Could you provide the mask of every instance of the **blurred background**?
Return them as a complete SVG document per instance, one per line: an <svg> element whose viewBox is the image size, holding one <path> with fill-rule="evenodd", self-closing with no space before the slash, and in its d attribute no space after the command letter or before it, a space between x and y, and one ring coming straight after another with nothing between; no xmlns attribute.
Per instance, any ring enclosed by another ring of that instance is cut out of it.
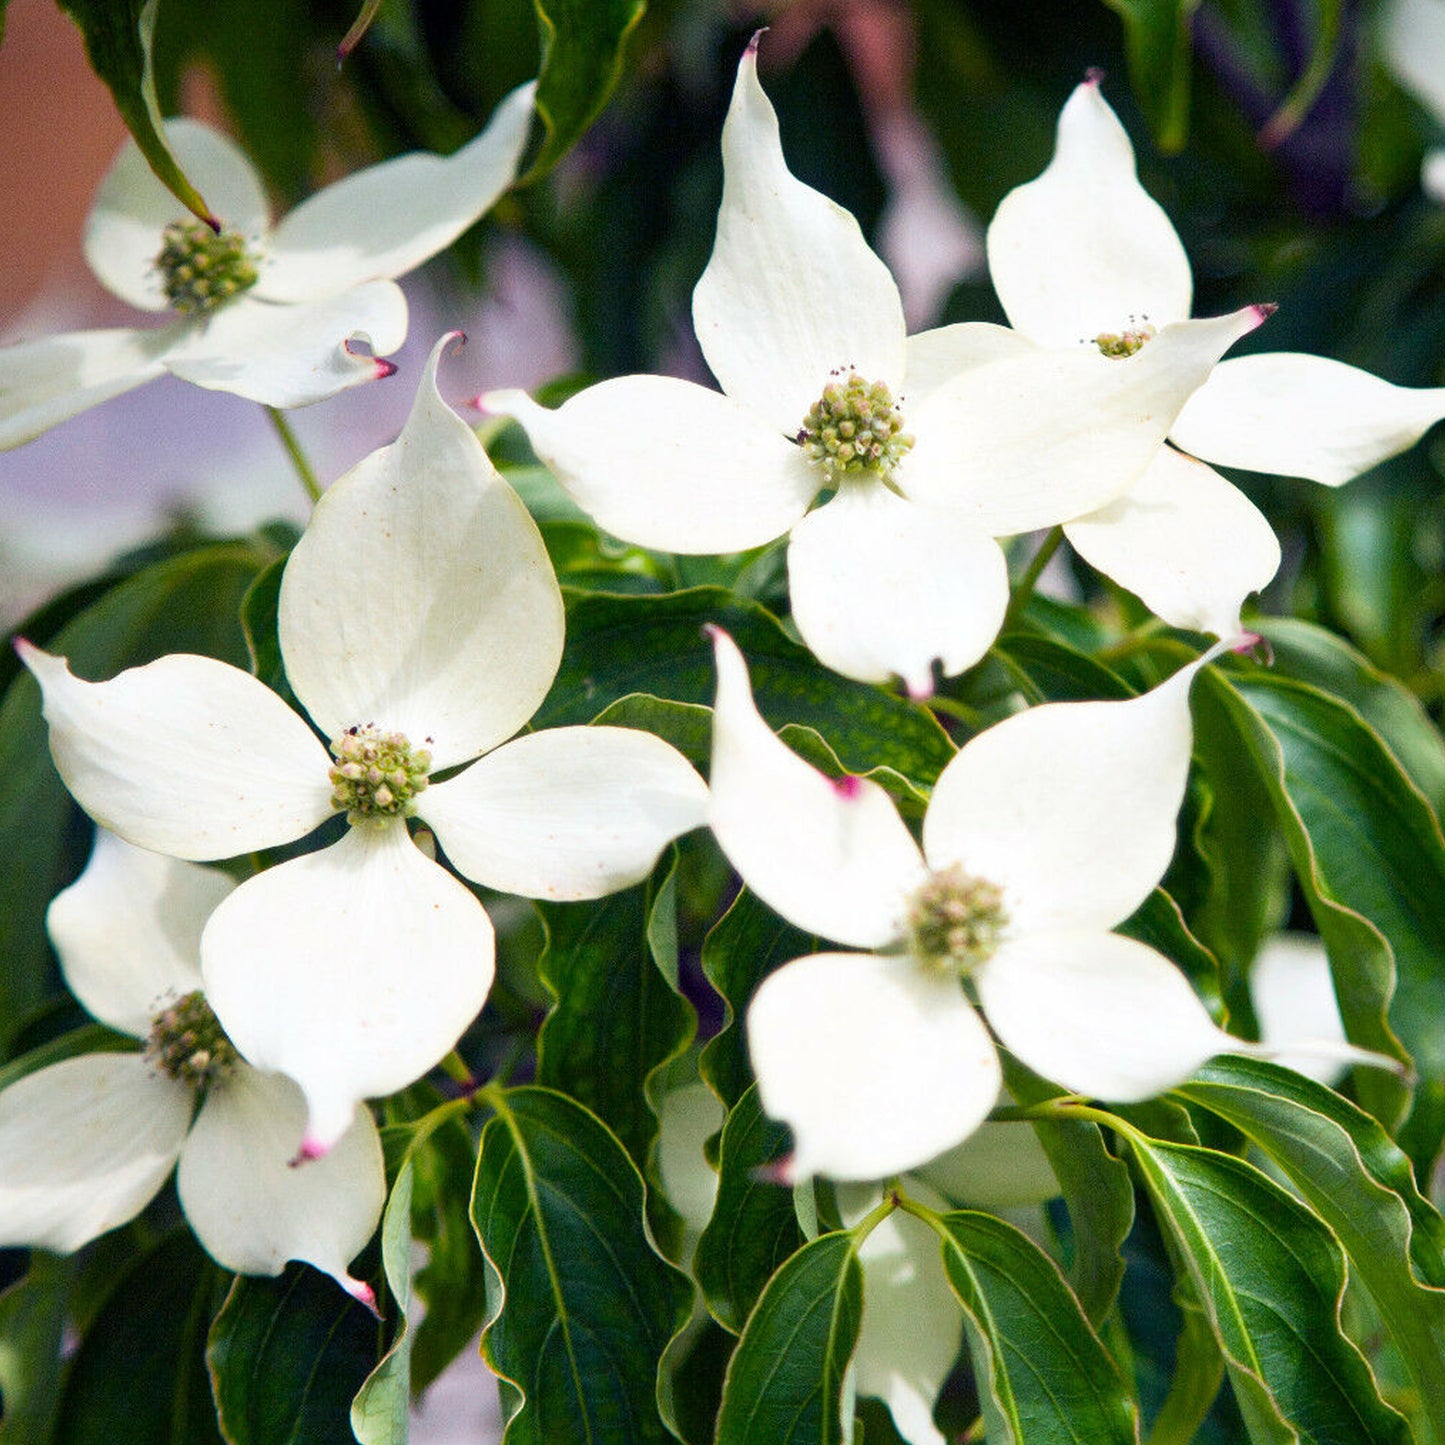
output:
<svg viewBox="0 0 1445 1445"><path fill-rule="evenodd" d="M508 197L452 250L406 281L413 319L398 375L294 414L293 425L323 481L331 480L400 429L425 355L441 331L461 326L471 343L443 374L450 400L462 405L480 390L651 370L706 379L690 324L690 293L708 257L721 184L718 136L739 55L752 31L770 26L760 60L792 170L854 212L900 280L911 330L959 320L1003 321L984 267L983 230L1001 196L1048 163L1059 108L1089 67L1104 69L1106 94L1135 141L1143 181L1172 217L1195 267L1197 315L1273 300L1281 309L1244 347L1321 352L1414 387L1445 382L1445 210L1434 147L1445 133L1445 0L1162 0L804 0L766 5L707 0L651 0L629 39L620 83L604 113L552 173ZM536 73L541 42L532 0L385 0L362 44L339 71L334 56L359 0L161 0L156 57L163 110L202 116L235 134L265 174L279 212L327 180L406 149L450 150L475 134L505 91ZM164 379L103 405L0 457L0 620L8 629L55 592L109 568L125 571L185 537L242 534L276 517L304 521L308 503L264 414L249 402ZM78 242L91 197L125 133L108 93L87 67L79 33L51 0L10 0L0 54L0 343L136 320L89 275ZM1409 684L1438 717L1442 698L1441 616L1445 614L1445 444L1438 436L1336 492L1289 478L1236 477L1277 527L1286 561L1261 606L1323 622ZM421 1445L494 1439L496 1408L470 1353L429 1395L412 1437ZM1058 580L1131 622L1140 605L1078 562Z"/></svg>

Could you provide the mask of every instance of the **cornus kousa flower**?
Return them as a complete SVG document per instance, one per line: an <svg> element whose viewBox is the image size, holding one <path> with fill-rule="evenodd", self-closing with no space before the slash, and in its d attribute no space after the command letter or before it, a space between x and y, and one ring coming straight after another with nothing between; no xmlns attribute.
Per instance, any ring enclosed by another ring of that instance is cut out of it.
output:
<svg viewBox="0 0 1445 1445"><path fill-rule="evenodd" d="M756 39L743 58L723 133L725 180L715 247L692 298L698 341L723 393L674 378L629 375L588 388L552 412L514 391L490 392L479 404L517 417L538 453L579 503L606 529L633 543L683 553L727 552L758 546L789 532L788 571L794 619L810 649L830 668L868 682L900 676L915 695L930 692L935 661L951 676L977 661L995 636L1007 603L1007 576L995 537L1055 523L1110 498L1145 469L1183 402L1224 349L1261 319L1255 311L1167 328L1149 351L1122 367L1068 348L1045 352L1014 347L1006 328L962 325L907 338L897 286L848 213L789 174L774 112L757 80Z"/></svg>
<svg viewBox="0 0 1445 1445"><path fill-rule="evenodd" d="M1178 968L1150 947L1113 932L1152 892L1170 861L1193 741L1187 691L1206 654L1149 693L1127 701L1044 705L1011 717L970 741L940 774L924 820L921 851L882 788L858 776L832 781L795 756L769 729L753 705L744 661L730 638L714 631L718 675L709 821L724 851L747 885L784 918L811 932L867 952L828 952L792 961L763 981L747 1011L749 1050L765 1110L792 1127L796 1145L786 1178L880 1179L929 1161L973 1132L995 1104L1001 1074L993 1045L963 986L975 992L997 1037L1025 1064L1068 1089L1112 1101L1138 1101L1177 1084L1218 1051L1256 1049L1217 1028ZM1389 1063L1355 1051L1352 1058Z"/></svg>
<svg viewBox="0 0 1445 1445"><path fill-rule="evenodd" d="M513 179L531 124L533 87L527 84L505 98L483 133L448 158L418 152L364 169L317 193L272 226L262 180L232 141L198 121L178 118L167 123L166 137L186 173L217 213L217 230L193 218L157 179L133 141L125 145L99 189L84 232L85 255L98 280L117 296L144 311L171 315L171 323L155 329L104 329L43 338L0 349L0 448L14 447L88 408L168 372L199 385L277 407L305 406L396 370L378 358L401 347L407 332L407 302L394 280L443 249L488 210ZM366 340L374 356L355 349L354 339Z"/></svg>
<svg viewBox="0 0 1445 1445"><path fill-rule="evenodd" d="M0 1093L0 1243L69 1252L137 1215L175 1169L182 1208L203 1246L224 1267L242 1273L278 1275L288 1260L304 1260L332 1275L351 1294L371 1305L372 1291L345 1268L373 1234L385 1197L383 1158L375 1127L366 1109L357 1109L335 1149L312 1169L287 1167L306 1114L303 1098L292 1080L255 1069L239 1056L205 1000L198 950L205 920L236 886L225 874L135 848L101 830L85 873L50 904L47 922L68 986L94 1017L147 1043L143 1052L108 1052L75 1057L27 1075Z"/></svg>
<svg viewBox="0 0 1445 1445"><path fill-rule="evenodd" d="M1071 543L1091 563L1135 593L1165 622L1228 636L1238 632L1240 603L1274 576L1281 555L1271 527L1250 502L1206 462L1339 484L1408 447L1445 414L1445 389L1404 389L1337 361L1294 352L1228 359L1206 374L1166 430L1175 447L1159 446L1146 469L1091 505L1060 517ZM1006 195L987 232L987 251L993 283L1015 332L997 345L1021 352L1074 345L1131 366L1191 312L1192 278L1188 258L1166 214L1138 183L1131 143L1092 75L1075 90L1060 115L1054 158L1041 176Z"/></svg>
<svg viewBox="0 0 1445 1445"><path fill-rule="evenodd" d="M298 840L340 810L350 825L338 842L252 876L221 904L207 925L200 948L208 998L236 1047L256 1066L290 1074L305 1093L309 1114L302 1153L324 1153L350 1124L358 1100L400 1089L442 1058L483 1005L493 974L493 931L474 894L413 844L405 820L414 815L429 825L457 870L490 887L534 897L592 899L643 879L670 838L703 822L706 788L682 756L652 735L625 729L577 727L532 733L498 747L529 719L547 692L560 660L564 628L560 593L535 523L435 387L443 341L432 353L411 416L396 443L367 457L326 493L284 570L278 626L288 680L330 748L279 697L250 675L212 659L174 654L96 685L72 677L64 661L22 643L21 654L42 685L54 760L73 794L94 818L141 846L194 861L227 857ZM445 782L430 778L486 755Z"/></svg>

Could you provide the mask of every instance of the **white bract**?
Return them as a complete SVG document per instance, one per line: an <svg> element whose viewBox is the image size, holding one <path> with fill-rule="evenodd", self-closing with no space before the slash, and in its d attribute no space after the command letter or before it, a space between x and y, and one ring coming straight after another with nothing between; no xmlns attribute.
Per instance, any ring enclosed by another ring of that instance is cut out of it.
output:
<svg viewBox="0 0 1445 1445"><path fill-rule="evenodd" d="M1043 705L1008 719L970 741L941 773L926 814L921 852L885 792L866 778L829 779L793 754L756 713L742 657L730 639L715 633L718 673L709 823L748 887L794 925L866 952L829 952L792 961L763 981L746 1014L750 1053L765 1109L795 1131L792 1178L880 1179L929 1161L973 1132L993 1107L1001 1082L995 1049L960 980L969 978L997 1036L1023 1063L1068 1089L1112 1101L1141 1100L1173 1086L1217 1052L1248 1047L1217 1028L1180 971L1153 948L1111 932L1149 896L1170 861L1193 741L1187 690L1205 655L1145 695L1125 701Z"/></svg>
<svg viewBox="0 0 1445 1445"><path fill-rule="evenodd" d="M532 716L548 690L561 658L564 625L560 591L535 524L468 428L440 399L435 374L445 339L432 353L410 419L396 443L369 456L325 493L286 567L279 602L279 634L288 680L335 756L298 715L257 679L216 659L174 654L96 685L72 677L64 660L22 643L21 654L42 685L53 758L72 793L95 819L138 845L194 861L230 857L299 840L341 809L353 824L336 843L268 869L247 881L215 911L201 943L207 994L232 1040L250 1061L298 1080L310 1111L302 1153L323 1153L347 1126L360 1099L393 1093L438 1062L481 1008L493 977L494 936L485 911L470 890L413 844L404 820L414 814L432 828L455 868L482 885L539 898L590 900L643 879L668 841L704 821L706 787L680 754L650 733L580 726L532 733L499 747ZM482 757L462 773L428 786L428 775Z"/></svg>
<svg viewBox="0 0 1445 1445"><path fill-rule="evenodd" d="M566 489L605 529L635 544L682 553L725 553L758 546L789 532L788 569L794 620L813 653L834 670L867 682L900 677L915 696L931 692L935 662L950 676L975 663L996 636L1009 596L1003 556L994 538L1057 523L1113 498L1145 470L1183 403L1225 349L1261 319L1254 311L1166 328L1154 346L1124 365L1066 347L1041 352L1000 327L964 325L907 337L897 287L850 214L791 175L783 157L776 116L757 80L755 41L740 66L722 140L725 180L714 251L692 299L697 340L723 392L664 376L630 376L604 381L549 411L515 390L488 393L479 404L515 416Z"/></svg>
<svg viewBox="0 0 1445 1445"><path fill-rule="evenodd" d="M1270 525L1241 492L1204 462L1340 484L1410 446L1445 413L1445 389L1404 389L1337 361L1298 353L1272 353L1224 361L1204 376L1165 430L1180 450L1160 445L1146 467L1098 501L1060 518L1071 542L1086 559L1135 593L1165 622L1227 636L1238 633L1241 602L1273 578L1281 554ZM1092 77L1076 89L1060 114L1054 158L1041 176L1006 195L987 231L990 275L1021 347L1076 346L1138 361L1191 312L1192 276L1187 256L1165 212L1139 184L1129 138Z"/></svg>
<svg viewBox="0 0 1445 1445"><path fill-rule="evenodd" d="M68 987L95 1017L121 1032L149 1041L147 1051L80 1055L29 1074L0 1093L0 1243L69 1252L132 1218L153 1198L177 1165L180 1202L201 1244L224 1267L242 1273L278 1275L288 1260L303 1260L330 1274L354 1296L371 1305L372 1291L345 1268L373 1233L385 1198L384 1162L375 1126L366 1108L356 1108L335 1148L311 1169L288 1167L306 1113L303 1098L292 1080L253 1068L231 1050L205 1005L199 964L201 935L207 919L236 886L225 874L133 847L101 830L86 871L52 902L46 920Z"/></svg>
<svg viewBox="0 0 1445 1445"><path fill-rule="evenodd" d="M399 349L407 334L407 302L394 280L445 248L490 208L512 180L531 125L534 87L529 84L507 95L484 131L450 157L416 152L361 170L310 197L273 227L261 177L231 140L199 121L181 118L166 123L166 138L180 165L216 213L221 235L194 218L156 177L134 141L127 141L100 187L83 233L86 258L100 283L132 306L175 318L157 329L106 329L46 337L0 349L0 449L17 446L90 407L165 374L276 407L305 406L396 370L378 358ZM358 338L370 348L371 356L352 345Z"/></svg>

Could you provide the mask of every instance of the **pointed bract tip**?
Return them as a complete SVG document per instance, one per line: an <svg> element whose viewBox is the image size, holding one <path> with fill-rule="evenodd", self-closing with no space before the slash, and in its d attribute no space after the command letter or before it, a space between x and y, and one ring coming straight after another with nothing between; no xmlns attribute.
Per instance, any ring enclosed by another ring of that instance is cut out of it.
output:
<svg viewBox="0 0 1445 1445"><path fill-rule="evenodd" d="M1278 310L1278 303L1269 302L1256 304L1250 308L1256 317L1256 325L1262 324Z"/></svg>
<svg viewBox="0 0 1445 1445"><path fill-rule="evenodd" d="M727 635L721 627L714 623L709 622L702 625L701 631L706 638L715 645Z"/></svg>
<svg viewBox="0 0 1445 1445"><path fill-rule="evenodd" d="M375 1292L366 1282L347 1276L338 1281L346 1292L380 1321L381 1317Z"/></svg>
<svg viewBox="0 0 1445 1445"><path fill-rule="evenodd" d="M376 358L374 362L374 380L383 380L397 373L399 368L397 364L385 359Z"/></svg>
<svg viewBox="0 0 1445 1445"><path fill-rule="evenodd" d="M745 51L745 57L750 57L755 59L759 49L761 38L766 34L769 27L764 26L756 30L749 39Z"/></svg>
<svg viewBox="0 0 1445 1445"><path fill-rule="evenodd" d="M212 213L208 213L202 219L204 223L211 229L214 234L220 235L223 229L223 224L222 219Z"/></svg>
<svg viewBox="0 0 1445 1445"><path fill-rule="evenodd" d="M797 1182L794 1167L795 1155L788 1155L776 1161L755 1166L750 1172L750 1176L755 1182L789 1186Z"/></svg>
<svg viewBox="0 0 1445 1445"><path fill-rule="evenodd" d="M1098 89L1106 78L1106 73L1102 67L1090 66L1085 72L1084 85Z"/></svg>
<svg viewBox="0 0 1445 1445"><path fill-rule="evenodd" d="M832 786L839 797L846 801L854 801L859 798L863 790L863 780L859 775L845 774L840 777L832 780Z"/></svg>
<svg viewBox="0 0 1445 1445"><path fill-rule="evenodd" d="M289 1167L296 1168L307 1162L313 1161L323 1157L330 1151L330 1146L323 1144L312 1136L304 1137L296 1154L289 1162Z"/></svg>
<svg viewBox="0 0 1445 1445"><path fill-rule="evenodd" d="M12 646L22 662L27 662L28 658L38 650L29 640L18 634L12 638Z"/></svg>
<svg viewBox="0 0 1445 1445"><path fill-rule="evenodd" d="M444 335L442 342L447 348L448 352L454 355L467 344L467 335L462 329L453 329Z"/></svg>

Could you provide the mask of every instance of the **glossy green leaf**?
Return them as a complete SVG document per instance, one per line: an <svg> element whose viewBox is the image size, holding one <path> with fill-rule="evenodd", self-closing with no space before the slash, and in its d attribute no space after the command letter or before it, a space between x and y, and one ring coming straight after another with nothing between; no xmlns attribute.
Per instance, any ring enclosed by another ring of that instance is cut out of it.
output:
<svg viewBox="0 0 1445 1445"><path fill-rule="evenodd" d="M189 210L202 220L215 224L205 201L183 174L164 138L152 64L157 0L59 0L60 6L81 29L91 67L110 90L119 113L156 175Z"/></svg>
<svg viewBox="0 0 1445 1445"><path fill-rule="evenodd" d="M545 175L582 135L603 108L622 74L625 41L644 13L647 0L534 0L542 41L542 58L535 105L547 131L543 147L524 179L527 184Z"/></svg>
<svg viewBox="0 0 1445 1445"><path fill-rule="evenodd" d="M699 1068L703 1078L730 1108L735 1107L752 1081L742 1021L753 993L767 975L785 963L819 951L821 941L784 921L744 887L704 942L701 961L705 974L726 1005L724 1025L704 1047Z"/></svg>
<svg viewBox="0 0 1445 1445"><path fill-rule="evenodd" d="M719 588L698 588L657 598L568 593L567 648L553 688L533 721L539 727L588 722L615 700L639 691L664 699L712 706L716 686L711 647L701 630L709 621L728 630L747 658L759 709L775 729L791 721L815 728L851 772L886 765L914 783L931 784L956 750L926 708L877 688L821 670L808 652L788 638L777 621L757 604L738 601Z"/></svg>
<svg viewBox="0 0 1445 1445"><path fill-rule="evenodd" d="M638 1167L643 1166L657 1131L657 1119L645 1092L650 1075L687 1046L695 1026L694 1011L678 991L675 936L669 951L665 934L655 931L673 917L675 855L672 851L648 885L639 885L595 902L537 905L548 931L549 945L538 966L539 976L556 1000L538 1036L537 1083L562 1091L595 1112L623 1144Z"/></svg>
<svg viewBox="0 0 1445 1445"><path fill-rule="evenodd" d="M1218 961L1190 930L1176 901L1163 888L1156 888L1134 914L1118 928L1117 932L1151 946L1179 966L1216 1018L1222 1013Z"/></svg>
<svg viewBox="0 0 1445 1445"><path fill-rule="evenodd" d="M88 1331L69 1369L56 1422L55 1441L71 1445L216 1445L221 1444L206 1366L205 1339L224 1278L186 1231L177 1231L140 1258L116 1286Z"/></svg>
<svg viewBox="0 0 1445 1445"><path fill-rule="evenodd" d="M1296 618L1262 618L1251 625L1267 640L1273 653L1271 672L1313 685L1354 708L1393 753L1407 774L1439 811L1445 806L1445 738L1412 692L1339 637L1319 626Z"/></svg>
<svg viewBox="0 0 1445 1445"><path fill-rule="evenodd" d="M207 1354L217 1408L228 1445L356 1445L350 1421L351 1402L377 1359L377 1323L369 1312L343 1292L333 1280L308 1266L291 1264L278 1279L238 1276L212 1326Z"/></svg>
<svg viewBox="0 0 1445 1445"><path fill-rule="evenodd" d="M52 896L78 875L89 851L89 825L72 802L50 760L47 730L40 714L40 691L27 672L14 681L0 703L0 847L6 861L0 876L0 1016L0 1058L13 1047L14 1033L27 1012L53 989L49 950L44 931L44 913ZM248 543L207 545L151 566L118 584L50 637L36 635L29 640L69 659L76 675L96 681L169 652L197 652L245 666L246 655L237 615L242 596L268 557Z"/></svg>
<svg viewBox="0 0 1445 1445"><path fill-rule="evenodd" d="M1117 1370L1064 1281L1056 1264L1020 1231L989 1214L957 1210L940 1218L944 1268L965 1313L967 1337L988 1440L1003 1445L1128 1445L1137 1440L1137 1410Z"/></svg>
<svg viewBox="0 0 1445 1445"><path fill-rule="evenodd" d="M788 1154L790 1137L787 1127L764 1116L753 1084L730 1113L722 1130L718 1160L718 1191L713 1214L698 1243L693 1268L713 1318L735 1334L740 1332L769 1279L783 1262L805 1242L794 1210L793 1191L767 1179L767 1169Z"/></svg>
<svg viewBox="0 0 1445 1445"><path fill-rule="evenodd" d="M1243 1160L1210 1150L1152 1140L1131 1131L1129 1137L1136 1165L1161 1225L1183 1262L1224 1353L1235 1394L1256 1445L1277 1442L1349 1441L1353 1445L1401 1445L1409 1438L1405 1421L1380 1400L1364 1357L1341 1332L1339 1311L1344 1285L1344 1259L1336 1240L1315 1215Z"/></svg>
<svg viewBox="0 0 1445 1445"><path fill-rule="evenodd" d="M360 1445L406 1445L410 1402L411 1360L414 1337L411 1323L412 1301L411 1256L413 1180L413 1157L410 1149L396 1176L381 1220L381 1256L386 1286L396 1309L390 1346L354 1396L350 1411L351 1429Z"/></svg>
<svg viewBox="0 0 1445 1445"><path fill-rule="evenodd" d="M710 762L712 722L712 709L704 705L669 701L641 693L624 696L603 709L593 721L598 725L631 727L654 733L675 747L696 767L706 770Z"/></svg>
<svg viewBox="0 0 1445 1445"><path fill-rule="evenodd" d="M470 1349L486 1318L486 1266L470 1221L469 1201L477 1150L465 1120L450 1116L431 1129L424 1146L413 1153L412 1237L426 1248L427 1261L416 1273L413 1283L417 1295L425 1303L425 1313L412 1335L411 1384L414 1393L426 1389L460 1352Z"/></svg>
<svg viewBox="0 0 1445 1445"><path fill-rule="evenodd" d="M1348 706L1311 687L1286 679L1211 670L1206 682L1226 704L1238 735L1234 756L1251 759L1268 788L1300 882L1330 954L1336 990L1350 1038L1367 1047L1395 1051L1381 1016L1388 1005L1388 1024L1411 1054L1422 1079L1414 1125L1420 1156L1431 1158L1445 1130L1445 1014L1438 1008L1445 956L1445 844L1434 812L1377 737ZM1357 1071L1357 1086L1372 1112L1388 1117L1400 1097L1399 1083L1378 1071Z"/></svg>
<svg viewBox="0 0 1445 1445"><path fill-rule="evenodd" d="M616 1138L583 1106L551 1090L532 1086L489 1095L497 1112L482 1134L472 1206L473 1223L493 1271L492 1320L483 1337L488 1364L506 1381L510 1412L505 1445L550 1445L553 1441L594 1440L624 1445L671 1439L658 1411L656 1384L659 1360L689 1308L690 1286L653 1248L645 1227L643 1179Z"/></svg>
<svg viewBox="0 0 1445 1445"><path fill-rule="evenodd" d="M64 1337L69 1311L69 1291L75 1268L72 1259L34 1250L27 1273L0 1293L0 1403L0 1441L5 1445L51 1445L59 1396Z"/></svg>
<svg viewBox="0 0 1445 1445"><path fill-rule="evenodd" d="M1062 641L1032 633L1008 632L996 641L993 651L1030 704L1055 701L1120 700L1134 695L1132 689L1102 663Z"/></svg>
<svg viewBox="0 0 1445 1445"><path fill-rule="evenodd" d="M1175 1092L1221 1116L1239 1129L1284 1172L1345 1248L1353 1273L1368 1290L1417 1387L1419 1407L1437 1441L1445 1442L1445 1396L1438 1387L1445 1358L1445 1219L1417 1191L1409 1160L1375 1121L1333 1091L1290 1070L1265 1062L1230 1056L1213 1061Z"/></svg>
<svg viewBox="0 0 1445 1445"><path fill-rule="evenodd" d="M792 1255L770 1281L750 1316L727 1370L717 1425L716 1445L837 1445L845 1438L840 1403L844 1376L858 1338L863 1308L863 1284L854 1238L845 1231L819 1236Z"/></svg>
<svg viewBox="0 0 1445 1445"><path fill-rule="evenodd" d="M1197 896L1189 914L1200 938L1212 949L1221 966L1223 992L1233 1007L1243 1010L1249 1006L1245 975L1264 938L1277 927L1288 907L1289 859L1274 822L1275 804L1268 780L1256 768L1239 766L1237 731L1217 689L1200 685L1191 695L1198 766L1192 782L1199 805L1186 832L1190 850L1175 867L1186 867L1190 858L1198 860Z"/></svg>
<svg viewBox="0 0 1445 1445"><path fill-rule="evenodd" d="M1105 0L1123 19L1132 88L1161 150L1172 153L1182 149L1188 136L1192 53L1191 22L1200 0Z"/></svg>
<svg viewBox="0 0 1445 1445"><path fill-rule="evenodd" d="M1058 1180L1072 1228L1071 1282L1075 1295L1089 1320L1098 1326L1113 1308L1124 1274L1123 1246L1134 1219L1134 1193L1126 1165L1109 1150L1103 1131L1092 1121L1039 1120L1034 1125L1041 1145ZM1059 1096L1058 1088L1004 1056L1006 1088L1020 1104L1031 1105Z"/></svg>

